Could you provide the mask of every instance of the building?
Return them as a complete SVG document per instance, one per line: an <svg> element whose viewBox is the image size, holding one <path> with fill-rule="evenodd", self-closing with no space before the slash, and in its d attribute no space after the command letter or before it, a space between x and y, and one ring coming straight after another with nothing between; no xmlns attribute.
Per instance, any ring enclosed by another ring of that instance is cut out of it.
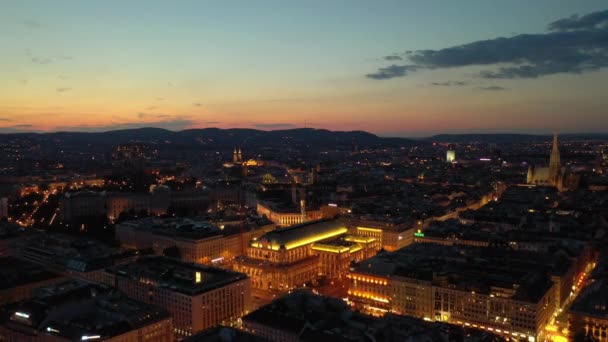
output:
<svg viewBox="0 0 608 342"><path fill-rule="evenodd" d="M118 248L111 247L97 241L60 234L44 233L23 238L15 242L10 250L12 255L24 260L41 265L48 269L61 273L70 277L83 279L89 281L104 282L104 269L113 265L130 261L136 253L123 251Z"/></svg>
<svg viewBox="0 0 608 342"><path fill-rule="evenodd" d="M447 150L446 155L446 162L449 163L454 163L456 160L456 152L453 147L451 147Z"/></svg>
<svg viewBox="0 0 608 342"><path fill-rule="evenodd" d="M224 224L218 225L205 221L201 221L185 218L158 218L154 217L124 222L115 226L116 238L123 247L142 249L151 248L155 254L162 255L167 248L176 247L183 261L207 264L213 262L228 261L242 254L249 241L276 228L273 224L258 225L254 222L243 222L232 225Z"/></svg>
<svg viewBox="0 0 608 342"><path fill-rule="evenodd" d="M0 200L0 219L7 218L8 216L8 198L6 197L1 197Z"/></svg>
<svg viewBox="0 0 608 342"><path fill-rule="evenodd" d="M107 270L108 282L113 282L115 287L131 298L164 308L172 315L175 336L181 338L187 337L219 324L236 324L237 320L250 311L251 301L251 281L245 274L189 263L182 262L175 259L160 257L147 257L128 264L112 267Z"/></svg>
<svg viewBox="0 0 608 342"><path fill-rule="evenodd" d="M373 238L381 242L381 248L387 251L393 251L407 246L413 243L415 228L421 225L407 222L405 223L396 223L377 220L359 219L351 219L347 221L349 229L349 233L355 235Z"/></svg>
<svg viewBox="0 0 608 342"><path fill-rule="evenodd" d="M269 342L269 340L263 338L239 329L233 327L221 326L218 326L211 328L183 340L183 342Z"/></svg>
<svg viewBox="0 0 608 342"><path fill-rule="evenodd" d="M270 341L285 342L307 341L311 342L330 341L338 342L389 341L438 341L442 342L455 341L471 342L492 341L507 341L493 333L468 327L464 328L440 322L431 322L409 317L394 315L387 315L383 317L374 317L353 311L342 299L318 296L306 291L295 291L290 294L279 298L242 318L242 330Z"/></svg>
<svg viewBox="0 0 608 342"><path fill-rule="evenodd" d="M581 335L599 342L604 342L608 341L608 285L606 279L600 279L587 286L578 296L568 311L570 336L573 340Z"/></svg>
<svg viewBox="0 0 608 342"><path fill-rule="evenodd" d="M487 330L505 337L524 338L530 341L540 340L552 316L559 310L559 283L554 282L552 275L566 272L551 255L466 246L451 246L428 244L415 244L396 252L380 254L363 262L352 270L349 276L349 300L354 308L376 315L393 313Z"/></svg>
<svg viewBox="0 0 608 342"><path fill-rule="evenodd" d="M305 203L303 200L299 203L299 207L282 205L271 201L258 201L257 207L257 211L260 216L265 216L278 226L289 226L311 221L318 220L323 218L323 212L320 208L314 209L308 208L304 209Z"/></svg>
<svg viewBox="0 0 608 342"><path fill-rule="evenodd" d="M33 299L5 307L8 315L4 317L0 326L0 340L11 341L59 342L100 340L115 342L173 342L172 320L169 314L163 309L130 299L123 294L108 287L75 281L67 281L61 283L38 289Z"/></svg>
<svg viewBox="0 0 608 342"><path fill-rule="evenodd" d="M58 273L46 270L39 265L26 261L10 257L0 257L0 306L30 298L34 289L47 285L62 281L66 278Z"/></svg>
<svg viewBox="0 0 608 342"><path fill-rule="evenodd" d="M240 147L236 148L236 146L233 152L233 163L235 164L239 164L243 163L243 156L242 151Z"/></svg>
<svg viewBox="0 0 608 342"><path fill-rule="evenodd" d="M306 223L272 231L250 242L244 257L238 258L234 266L235 270L248 274L252 280L252 287L261 289L289 290L312 280L321 275L326 275L332 277L340 277L350 263L375 254L380 247L374 238L351 237L346 235L348 229L342 220L320 220Z"/></svg>
<svg viewBox="0 0 608 342"><path fill-rule="evenodd" d="M554 134L553 143L548 167L543 167L529 166L527 176L527 183L530 184L542 186L551 186L555 187L560 191L571 190L577 188L580 180L580 176L570 173L566 167L562 167L557 134Z"/></svg>

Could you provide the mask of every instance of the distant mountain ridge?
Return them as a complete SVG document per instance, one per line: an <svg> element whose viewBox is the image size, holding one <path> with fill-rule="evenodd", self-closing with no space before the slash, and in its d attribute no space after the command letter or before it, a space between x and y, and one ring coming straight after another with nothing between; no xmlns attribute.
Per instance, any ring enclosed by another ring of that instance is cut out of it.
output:
<svg viewBox="0 0 608 342"><path fill-rule="evenodd" d="M64 132L42 133L12 133L0 134L0 141L5 141L16 138L32 140L40 143L49 142L59 142L70 145L82 143L108 145L114 145L131 142L143 142L163 144L204 145L212 147L243 146L249 144L255 144L259 146L279 146L292 145L322 147L339 146L343 148L355 144L362 147L397 146L411 143L411 139L401 138L386 138L362 131L333 131L322 129L304 128L268 131L236 128L232 129L208 128L173 131L160 128L145 128L129 129L100 132Z"/></svg>
<svg viewBox="0 0 608 342"><path fill-rule="evenodd" d="M551 141L553 135L549 134L545 135L525 134L499 133L494 134L490 133L486 134L478 134L473 133L469 134L442 134L431 136L423 140L444 143L469 143L473 142L488 143L539 142ZM560 140L590 140L599 139L604 140L608 139L608 133L572 133L568 134L559 134Z"/></svg>
<svg viewBox="0 0 608 342"><path fill-rule="evenodd" d="M211 128L190 129L178 131L173 131L161 128L148 127L107 131L103 132L61 132L39 133L0 133L0 142L4 142L14 139L26 139L40 144L49 143L60 143L68 145L89 144L97 144L105 146L133 142L144 142L162 144L191 145L204 145L211 148L220 148L240 146L251 144L270 147L292 145L303 147L338 147L343 149L350 148L354 143L361 148L372 147L391 147L434 142L445 143L467 143L474 142L487 143L538 142L550 141L552 135L516 134L440 134L425 138L414 139L394 137L381 137L365 131L332 131L324 129L306 128L267 131L254 129L240 128L227 129ZM608 134L598 133L560 134L560 140L590 139L608 139Z"/></svg>

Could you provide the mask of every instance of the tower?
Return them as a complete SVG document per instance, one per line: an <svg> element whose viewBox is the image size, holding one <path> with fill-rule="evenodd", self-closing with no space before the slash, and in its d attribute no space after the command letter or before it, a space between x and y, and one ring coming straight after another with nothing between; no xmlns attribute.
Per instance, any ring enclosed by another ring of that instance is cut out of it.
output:
<svg viewBox="0 0 608 342"><path fill-rule="evenodd" d="M300 206L300 210L301 218L302 222L306 222L306 195L305 190L304 188L300 188L300 200L299 204Z"/></svg>
<svg viewBox="0 0 608 342"><path fill-rule="evenodd" d="M561 168L561 164L557 133L554 133L553 144L550 158L549 167L549 181L552 185L557 186L558 180L560 174Z"/></svg>
<svg viewBox="0 0 608 342"><path fill-rule="evenodd" d="M450 144L446 153L446 161L447 163L451 163L455 162L456 158L456 152L453 146L451 145Z"/></svg>
<svg viewBox="0 0 608 342"><path fill-rule="evenodd" d="M239 146L237 155L238 157L238 162L243 162L243 157L241 148Z"/></svg>
<svg viewBox="0 0 608 342"><path fill-rule="evenodd" d="M233 153L233 163L238 163L239 159L238 161L238 154L237 149L235 146Z"/></svg>
<svg viewBox="0 0 608 342"><path fill-rule="evenodd" d="M534 167L535 166L531 165L528 167L527 178L527 184L532 184L534 181Z"/></svg>

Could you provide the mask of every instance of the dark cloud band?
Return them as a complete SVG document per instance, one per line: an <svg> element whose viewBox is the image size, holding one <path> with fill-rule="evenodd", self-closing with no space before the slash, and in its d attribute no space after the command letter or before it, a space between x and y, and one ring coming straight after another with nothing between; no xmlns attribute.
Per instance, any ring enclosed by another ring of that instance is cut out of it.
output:
<svg viewBox="0 0 608 342"><path fill-rule="evenodd" d="M560 73L579 73L596 70L608 66L608 11L592 13L581 17L572 17L559 20L549 24L549 32L544 34L524 34L506 38L502 37L494 39L484 40L438 50L418 50L406 54L410 63L379 68L376 72L365 75L369 78L379 80L406 76L410 73L423 69L433 69L475 66L501 65L498 69L482 71L478 76L492 79L533 78Z"/></svg>

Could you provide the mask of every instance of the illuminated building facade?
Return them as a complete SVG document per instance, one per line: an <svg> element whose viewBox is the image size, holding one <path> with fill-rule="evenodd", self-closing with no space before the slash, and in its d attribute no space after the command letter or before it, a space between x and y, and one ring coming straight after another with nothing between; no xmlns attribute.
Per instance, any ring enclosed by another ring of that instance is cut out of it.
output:
<svg viewBox="0 0 608 342"><path fill-rule="evenodd" d="M533 262L526 265L515 265L515 261L500 261L500 255L490 258L484 255L484 259L475 259L474 247L454 247L426 244L418 244L394 253L379 255L363 262L349 274L349 301L356 309L376 315L382 315L389 312L487 330L508 337L525 338L532 342L539 338L558 307L557 284Z"/></svg>
<svg viewBox="0 0 608 342"><path fill-rule="evenodd" d="M127 298L125 295L107 287L76 281L67 281L39 289L33 299L21 302L11 306L8 316L4 318L0 326L0 340L5 341L66 342L73 341L149 342L173 342L172 320L167 311L157 307Z"/></svg>
<svg viewBox="0 0 608 342"><path fill-rule="evenodd" d="M172 315L175 335L180 338L186 337L221 323L226 324L235 324L238 319L250 310L251 292L250 278L243 274L216 268L181 262L174 259L159 257L140 258L134 263L114 267L108 270L108 275L113 278L116 288L122 291L132 298L138 300L165 308Z"/></svg>
<svg viewBox="0 0 608 342"><path fill-rule="evenodd" d="M572 190L578 187L580 177L576 175L569 173L566 168L561 166L561 160L557 134L554 134L552 149L548 167L541 167L529 166L527 176L527 183L542 186L551 186L555 187L560 191Z"/></svg>
<svg viewBox="0 0 608 342"><path fill-rule="evenodd" d="M349 234L374 238L380 242L382 248L387 251L393 251L408 246L413 243L415 228L410 224L396 224L382 221L370 220L353 219L348 222Z"/></svg>
<svg viewBox="0 0 608 342"><path fill-rule="evenodd" d="M361 259L366 256L375 254L379 247L373 238L364 238L344 236L348 230L344 223L338 220L311 222L282 229L277 229L251 241L247 249L245 257L237 259L234 269L251 276L253 288L287 290L312 280L319 275L325 274L332 277L339 277L341 272L345 271L351 261ZM344 239L338 241L339 236Z"/></svg>
<svg viewBox="0 0 608 342"><path fill-rule="evenodd" d="M310 221L318 220L324 217L321 209L313 210L306 210L303 212L301 207L296 209L296 207L283 209L273 205L270 203L258 202L257 209L258 214L262 216L264 215L278 226L289 226L299 224ZM305 203L301 203L300 205L305 205Z"/></svg>
<svg viewBox="0 0 608 342"><path fill-rule="evenodd" d="M452 148L451 148L447 150L446 155L446 162L449 163L454 163L456 160L456 151Z"/></svg>
<svg viewBox="0 0 608 342"><path fill-rule="evenodd" d="M370 237L348 235L333 240L317 242L312 245L312 249L319 257L319 262L318 273L326 276L329 278L341 278L348 273L351 262L358 262L376 255L381 248L379 241Z"/></svg>

